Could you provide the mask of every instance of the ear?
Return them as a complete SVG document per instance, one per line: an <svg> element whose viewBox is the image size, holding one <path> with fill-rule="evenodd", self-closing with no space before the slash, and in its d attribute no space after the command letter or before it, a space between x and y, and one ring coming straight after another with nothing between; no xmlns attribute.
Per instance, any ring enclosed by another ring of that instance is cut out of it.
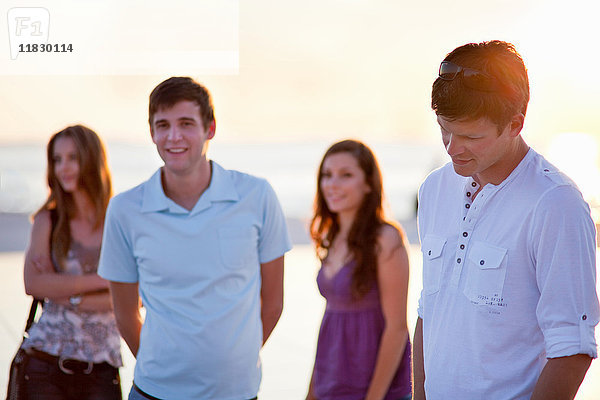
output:
<svg viewBox="0 0 600 400"><path fill-rule="evenodd" d="M156 143L153 130L152 126L150 126L150 133L152 141L152 142L156 144Z"/></svg>
<svg viewBox="0 0 600 400"><path fill-rule="evenodd" d="M513 116L509 124L510 124L510 136L513 137L517 137L520 133L524 125L524 120L525 116L521 113L518 113Z"/></svg>
<svg viewBox="0 0 600 400"><path fill-rule="evenodd" d="M210 124L208 128L208 137L207 137L209 140L213 138L215 136L216 128L216 122L214 119Z"/></svg>

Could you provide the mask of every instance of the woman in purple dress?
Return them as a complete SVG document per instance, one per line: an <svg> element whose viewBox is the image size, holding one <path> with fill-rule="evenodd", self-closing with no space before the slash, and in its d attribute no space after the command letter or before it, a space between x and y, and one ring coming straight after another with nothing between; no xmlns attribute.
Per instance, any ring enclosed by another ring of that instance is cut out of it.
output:
<svg viewBox="0 0 600 400"><path fill-rule="evenodd" d="M406 318L406 313L409 267L404 235L400 227L384 218L382 203L383 195L381 173L375 157L370 149L359 141L345 140L330 147L325 154L319 169L315 211L311 226L311 235L322 263L317 279L320 292L328 300L320 329L315 362L307 399L330 400L402 400L411 398L410 346Z"/></svg>

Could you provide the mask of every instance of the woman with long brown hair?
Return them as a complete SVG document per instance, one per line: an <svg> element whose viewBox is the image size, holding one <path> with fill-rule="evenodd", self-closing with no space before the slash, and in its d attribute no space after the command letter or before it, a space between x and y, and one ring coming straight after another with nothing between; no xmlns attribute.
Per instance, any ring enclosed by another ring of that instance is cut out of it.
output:
<svg viewBox="0 0 600 400"><path fill-rule="evenodd" d="M311 225L311 235L322 263L317 279L318 286L327 303L319 334L316 357L307 399L329 400L342 399L392 400L409 399L411 394L410 348L406 317L406 310L409 267L404 235L401 229L394 223L385 219L383 209L383 194L381 173L375 156L367 146L355 140L345 140L332 145L326 152L319 168L314 214Z"/></svg>
<svg viewBox="0 0 600 400"><path fill-rule="evenodd" d="M103 144L95 132L85 126L78 125L68 127L52 136L47 146L47 181L50 193L45 203L34 215L30 243L25 257L24 280L26 293L44 301L41 317L29 330L29 336L22 345L30 356L25 370L27 382L27 398L41 400L77 399L81 400L122 399L118 369L122 364L120 352L120 338L114 318L107 282L96 274L99 256L105 212L112 193L110 176Z"/></svg>

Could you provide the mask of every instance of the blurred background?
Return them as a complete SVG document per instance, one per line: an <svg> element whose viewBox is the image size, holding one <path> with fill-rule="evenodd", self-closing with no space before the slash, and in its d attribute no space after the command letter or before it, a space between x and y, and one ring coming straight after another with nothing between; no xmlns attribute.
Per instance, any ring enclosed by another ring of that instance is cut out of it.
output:
<svg viewBox="0 0 600 400"><path fill-rule="evenodd" d="M323 305L313 280L318 267L306 234L306 221L310 217L317 167L324 151L333 142L349 137L362 140L373 148L381 163L390 216L402 222L411 241L411 287L409 295L409 324L414 324L416 301L420 288L420 256L415 227L415 198L419 185L429 172L447 161L429 99L440 61L455 47L470 42L499 39L514 43L529 70L531 99L522 135L529 144L573 178L591 206L596 223L600 220L600 123L596 103L600 95L598 75L600 28L596 21L600 6L595 1L520 0L399 2L390 0L214 1L173 0L167 3L155 1L40 1L5 0L0 6L2 17L15 7L43 7L49 11L49 43L73 43L73 53L28 53L11 60L10 47L16 44L5 18L0 18L0 87L0 266L5 272L3 303L0 313L0 375L0 389L23 326L28 301L22 290L22 260L29 233L28 215L45 200L45 146L50 135L70 124L81 123L93 128L106 142L116 193L125 190L148 178L161 164L151 142L147 122L148 93L160 82L173 75L190 75L207 86L213 95L218 131L208 155L224 166L266 177L275 188L287 216L295 245L287 258L286 307L281 322L263 352L264 374L261 399L302 399L311 372L314 346ZM595 362L577 399L591 399L600 397L600 371ZM123 373L125 387L130 383L133 360L130 354Z"/></svg>
<svg viewBox="0 0 600 400"><path fill-rule="evenodd" d="M304 217L310 210L315 169L322 153L331 142L348 137L358 138L379 149L394 149L380 156L386 176L388 195L394 214L403 219L409 216L405 197L391 194L400 186L414 193L425 174L445 161L435 118L429 107L431 86L440 62L449 51L464 43L500 39L514 43L527 64L531 83L531 100L523 134L527 142L572 176L590 203L599 204L600 124L594 102L600 95L600 81L596 76L600 58L597 48L600 30L594 19L600 8L594 1L518 0L401 2L377 0L327 0L295 2L256 0L251 2L174 0L167 9L155 1L91 1L83 3L70 0L62 2L40 1L26 5L46 8L50 16L50 43L75 42L73 54L20 54L16 61L9 58L8 40L0 42L0 75L2 123L0 130L0 212L29 212L40 204L45 193L43 178L45 161L42 149L51 134L70 124L82 123L99 132L112 150L109 155L118 192L142 181L159 165L150 142L147 121L147 98L154 85L173 75L190 75L206 85L213 94L218 128L211 155L218 161L235 152L233 167L258 172L272 180L284 204L303 201L285 211ZM227 53L230 60L215 66L201 58L184 55ZM0 12L25 5L23 1L8 0L0 6ZM278 181L283 167L298 193ZM261 168L260 163L279 168Z"/></svg>

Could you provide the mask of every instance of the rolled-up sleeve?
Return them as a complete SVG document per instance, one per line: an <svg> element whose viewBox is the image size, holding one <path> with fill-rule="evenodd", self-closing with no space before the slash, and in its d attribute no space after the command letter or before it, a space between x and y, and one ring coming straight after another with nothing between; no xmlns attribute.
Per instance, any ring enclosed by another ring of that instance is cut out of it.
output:
<svg viewBox="0 0 600 400"><path fill-rule="evenodd" d="M590 215L589 208L575 188L565 185L550 189L541 199L534 214L530 241L532 245L531 254L535 259L537 284L540 292L540 296L536 311L537 319L544 336L547 358L554 358L586 353L593 358L597 358L597 348L594 332L600 318L600 313L596 288L596 264L595 227Z"/></svg>

